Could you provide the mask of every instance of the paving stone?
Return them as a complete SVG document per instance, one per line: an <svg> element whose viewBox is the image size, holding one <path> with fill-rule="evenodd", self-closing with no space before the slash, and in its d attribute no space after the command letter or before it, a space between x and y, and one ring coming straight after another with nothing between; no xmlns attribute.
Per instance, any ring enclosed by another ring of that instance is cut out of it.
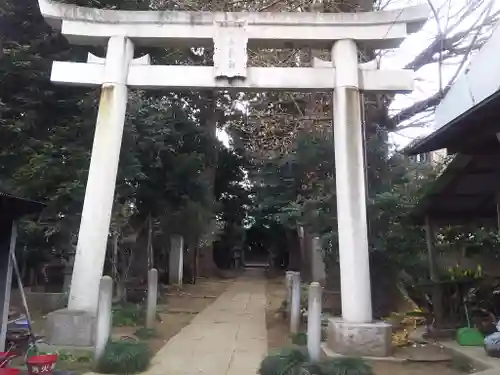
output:
<svg viewBox="0 0 500 375"><path fill-rule="evenodd" d="M238 279L212 304L195 317L192 322L167 343L154 357L150 368L144 375L255 375L261 360L267 354L267 335L265 315L266 300L265 293L265 279L263 274L254 271L244 274Z"/></svg>

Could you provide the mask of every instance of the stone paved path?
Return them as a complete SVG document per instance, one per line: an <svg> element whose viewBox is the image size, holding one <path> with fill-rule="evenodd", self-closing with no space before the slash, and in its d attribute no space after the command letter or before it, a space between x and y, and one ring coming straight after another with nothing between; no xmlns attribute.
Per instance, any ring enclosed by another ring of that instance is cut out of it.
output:
<svg viewBox="0 0 500 375"><path fill-rule="evenodd" d="M153 375L255 375L261 360L267 353L267 334L265 316L266 299L265 294L265 278L260 270L247 270L243 276L239 278L212 304L195 317L192 322L167 343L154 357L150 369L144 374Z"/></svg>

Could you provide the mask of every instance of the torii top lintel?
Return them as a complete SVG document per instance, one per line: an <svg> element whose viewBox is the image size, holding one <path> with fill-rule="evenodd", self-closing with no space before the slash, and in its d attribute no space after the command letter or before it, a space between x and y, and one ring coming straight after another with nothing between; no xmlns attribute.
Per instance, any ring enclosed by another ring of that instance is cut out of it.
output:
<svg viewBox="0 0 500 375"><path fill-rule="evenodd" d="M291 12L274 13L270 12L196 12L174 11L135 11L105 10L59 3L49 0L38 0L42 15L52 26L61 30L71 43L86 45L104 45L111 35L121 35L131 38L136 45L165 47L172 45L211 46L214 32L214 24L236 24L243 25L248 38L249 47L296 47L305 46L317 48L330 48L333 41L343 39L354 39L372 48L396 48L408 34L418 31L429 17L429 7L423 5L388 11L349 13L329 13Z"/></svg>

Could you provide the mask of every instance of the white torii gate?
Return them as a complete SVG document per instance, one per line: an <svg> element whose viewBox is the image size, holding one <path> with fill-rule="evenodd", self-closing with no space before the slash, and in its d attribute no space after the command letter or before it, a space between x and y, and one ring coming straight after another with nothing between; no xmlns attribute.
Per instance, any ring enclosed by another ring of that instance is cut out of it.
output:
<svg viewBox="0 0 500 375"><path fill-rule="evenodd" d="M289 13L138 11L101 10L39 0L40 9L46 20L74 44L107 46L106 58L98 58L90 54L86 63L54 62L51 79L56 83L86 86L101 86L102 90L70 293L69 310L95 313L100 279L104 263L126 108L128 87L146 89L201 89L251 91L285 90L290 91L333 91L335 158L343 320L346 324L372 324L372 314L367 229L364 161L360 95L358 90L394 93L412 91L415 73L407 70L379 70L376 61L359 65L357 42L375 49L397 48L408 34L419 30L428 17L428 7L420 6L391 11L330 14L293 12ZM287 48L304 46L315 48L331 48L332 62L315 59L311 67L282 68L278 67L247 67L247 47ZM214 47L214 67L150 65L149 56L134 59L134 45L160 47L180 45Z"/></svg>

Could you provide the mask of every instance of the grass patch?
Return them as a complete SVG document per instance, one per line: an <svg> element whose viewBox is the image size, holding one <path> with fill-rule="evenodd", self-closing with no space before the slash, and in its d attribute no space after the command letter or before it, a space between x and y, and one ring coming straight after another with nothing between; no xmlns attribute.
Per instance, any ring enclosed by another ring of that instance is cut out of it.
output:
<svg viewBox="0 0 500 375"><path fill-rule="evenodd" d="M101 358L96 365L96 370L101 373L106 374L135 374L145 371L149 366L151 358L151 354L146 344L141 342L119 341L114 342L110 341L107 346Z"/></svg>

